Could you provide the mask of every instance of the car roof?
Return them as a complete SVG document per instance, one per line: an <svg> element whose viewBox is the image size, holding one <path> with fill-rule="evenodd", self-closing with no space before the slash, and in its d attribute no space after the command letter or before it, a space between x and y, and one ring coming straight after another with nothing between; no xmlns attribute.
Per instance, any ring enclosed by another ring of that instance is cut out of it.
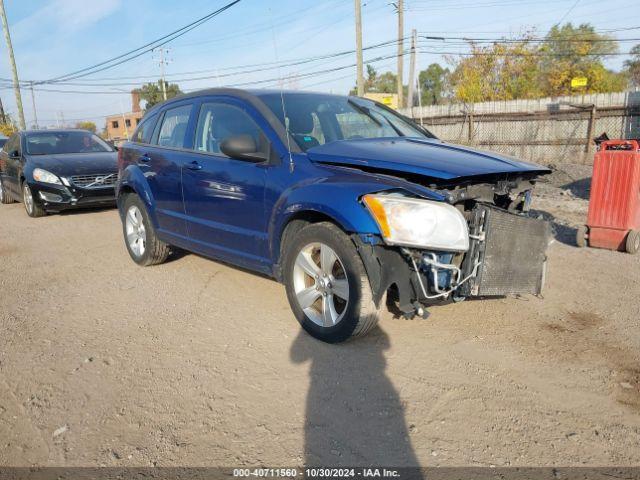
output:
<svg viewBox="0 0 640 480"><path fill-rule="evenodd" d="M274 93L295 94L303 93L306 94L311 94L311 92L302 92L294 90L288 90L284 91L276 90L248 90L232 88L210 88L179 95L171 99L154 106L144 113L145 118L156 113L160 110L185 100L194 99L204 96L230 96L245 100L259 111L269 123L275 132L280 138L284 144L289 144L290 148L293 153L298 153L302 152L296 142L292 141L287 142L287 133L284 127L273 112L270 110L260 97L266 95Z"/></svg>
<svg viewBox="0 0 640 480"><path fill-rule="evenodd" d="M88 130L84 129L79 129L68 128L64 129L50 129L28 130L24 130L18 133L29 135L27 134L46 133L51 133L55 134L60 133L83 132L93 133Z"/></svg>
<svg viewBox="0 0 640 480"><path fill-rule="evenodd" d="M155 105L145 113L148 114L159 109L163 106L171 103L193 98L197 98L203 96L210 96L219 95L234 96L251 101L264 96L276 94L291 95L320 95L327 96L344 97L344 95L339 95L320 92L293 90L267 89L241 89L235 88L219 87L199 90L179 95L165 102Z"/></svg>

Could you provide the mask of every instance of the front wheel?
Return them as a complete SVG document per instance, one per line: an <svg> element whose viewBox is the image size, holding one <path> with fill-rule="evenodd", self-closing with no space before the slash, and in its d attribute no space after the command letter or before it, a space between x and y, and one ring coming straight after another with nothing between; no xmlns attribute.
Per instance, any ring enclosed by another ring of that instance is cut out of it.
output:
<svg viewBox="0 0 640 480"><path fill-rule="evenodd" d="M23 202L27 213L30 217L35 218L42 217L46 215L46 213L42 206L36 201L30 188L26 181L25 181L22 188L23 192Z"/></svg>
<svg viewBox="0 0 640 480"><path fill-rule="evenodd" d="M284 277L288 299L295 316L306 331L316 338L329 343L335 343L366 334L375 326L379 318L379 311L374 302L369 280L357 250L348 236L333 224L325 222L310 225L304 228L285 246Z"/></svg>

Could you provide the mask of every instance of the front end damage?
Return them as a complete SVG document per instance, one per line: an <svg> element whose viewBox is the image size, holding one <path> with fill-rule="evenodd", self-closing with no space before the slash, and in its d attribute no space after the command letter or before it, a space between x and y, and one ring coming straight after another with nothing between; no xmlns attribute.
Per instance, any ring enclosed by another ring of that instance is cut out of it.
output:
<svg viewBox="0 0 640 480"><path fill-rule="evenodd" d="M460 301L470 297L497 297L515 294L540 294L543 288L546 264L546 250L551 237L549 222L529 216L529 206L536 179L535 175L522 175L511 178L491 179L472 179L452 185L427 185L440 193L461 212L467 223L470 247L464 252L437 251L387 245L379 238L372 236L353 236L368 273L376 302L380 302L386 292L391 291L402 314L406 316L425 315L427 306L450 301Z"/></svg>

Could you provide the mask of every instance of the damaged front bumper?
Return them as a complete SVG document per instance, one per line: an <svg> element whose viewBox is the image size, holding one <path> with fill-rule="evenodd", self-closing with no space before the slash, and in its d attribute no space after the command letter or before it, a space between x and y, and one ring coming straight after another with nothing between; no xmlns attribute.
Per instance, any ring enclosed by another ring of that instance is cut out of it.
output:
<svg viewBox="0 0 640 480"><path fill-rule="evenodd" d="M425 306L449 300L458 301L470 297L497 297L512 294L540 294L543 288L546 264L546 251L551 235L551 228L548 222L479 203L475 208L466 214L469 228L469 251L462 253L440 252L387 246L380 239L370 236L354 238L368 274L377 305L391 287L397 294L398 307L404 315L411 316L423 312Z"/></svg>

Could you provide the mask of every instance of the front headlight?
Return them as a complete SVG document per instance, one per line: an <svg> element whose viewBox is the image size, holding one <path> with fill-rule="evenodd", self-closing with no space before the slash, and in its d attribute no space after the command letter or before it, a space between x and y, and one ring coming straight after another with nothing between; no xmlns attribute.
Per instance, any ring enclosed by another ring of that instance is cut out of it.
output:
<svg viewBox="0 0 640 480"><path fill-rule="evenodd" d="M62 185L60 178L54 174L43 169L35 168L33 171L33 177L37 182Z"/></svg>
<svg viewBox="0 0 640 480"><path fill-rule="evenodd" d="M386 243L396 245L408 246L446 251L467 251L469 247L469 242L467 222L460 211L451 205L444 203L390 194L371 194L363 197L363 201L376 221Z"/></svg>

